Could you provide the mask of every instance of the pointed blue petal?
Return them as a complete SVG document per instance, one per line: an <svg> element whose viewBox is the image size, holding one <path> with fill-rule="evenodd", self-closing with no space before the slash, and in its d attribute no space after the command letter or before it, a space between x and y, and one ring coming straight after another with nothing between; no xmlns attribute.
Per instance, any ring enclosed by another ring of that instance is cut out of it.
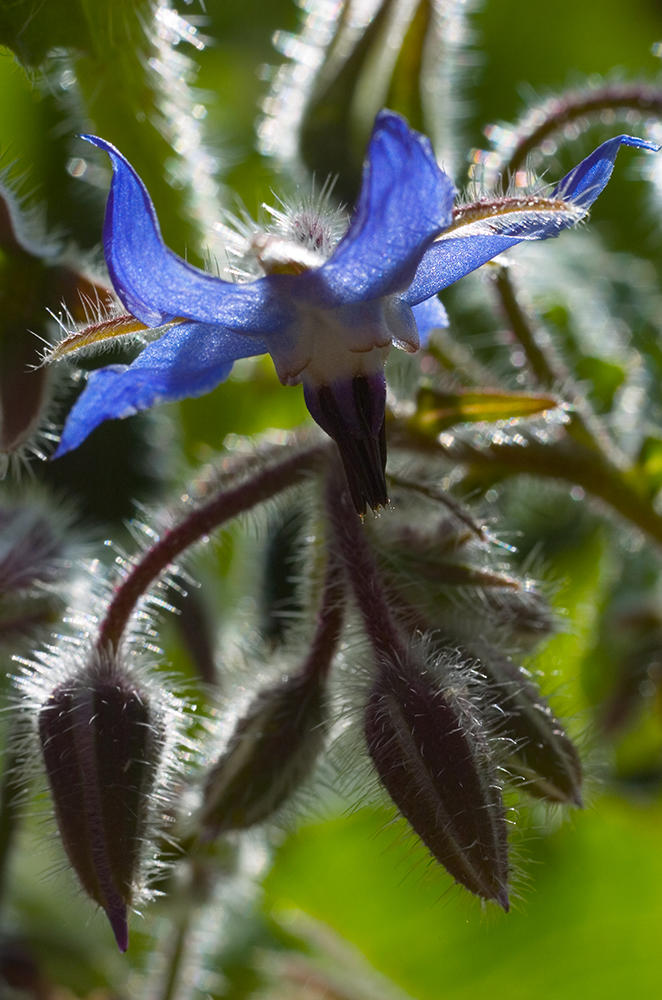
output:
<svg viewBox="0 0 662 1000"><path fill-rule="evenodd" d="M389 111L382 111L377 117L368 150L360 195L348 231L327 263L318 270L305 275L314 285L319 304L328 306L376 298L402 291L412 279L422 255L433 238L450 224L455 190L451 180L438 166L428 139L411 129L403 118Z"/></svg>
<svg viewBox="0 0 662 1000"><path fill-rule="evenodd" d="M277 331L290 320L286 298L275 295L270 278L242 284L223 281L190 265L165 246L151 199L139 176L118 150L103 139L88 135L81 137L108 153L113 167L113 176L107 204L103 238L106 261L114 288L127 310L148 326L155 327L177 318L189 318L222 325L230 329L259 336Z"/></svg>
<svg viewBox="0 0 662 1000"><path fill-rule="evenodd" d="M410 287L402 297L412 306L453 283L524 239L545 239L556 236L562 230L576 224L577 214L569 213L567 218L551 217L537 227L534 216L524 217L509 225L506 219L494 219L498 226L498 233L481 232L472 235L443 237L426 251ZM562 198L577 209L587 211L605 187L612 173L615 159L621 144L657 151L659 146L624 134L604 143L564 177L551 191L549 198Z"/></svg>
<svg viewBox="0 0 662 1000"><path fill-rule="evenodd" d="M603 143L559 182L553 189L552 197L560 197L566 200L572 200L575 205L588 209L607 185L612 173L616 157L621 145L625 145L657 152L661 146L638 138L627 135L621 135Z"/></svg>
<svg viewBox="0 0 662 1000"><path fill-rule="evenodd" d="M443 305L437 296L433 296L412 307L418 329L421 349L426 346L432 331L436 329L445 328L449 325L448 315Z"/></svg>
<svg viewBox="0 0 662 1000"><path fill-rule="evenodd" d="M91 373L86 387L69 414L55 458L79 446L94 429L107 419L126 417L160 402L172 401L208 392L228 376L235 360L267 352L265 344L258 340L236 334L221 327L199 323L183 323L173 327L146 348L131 365L112 365Z"/></svg>

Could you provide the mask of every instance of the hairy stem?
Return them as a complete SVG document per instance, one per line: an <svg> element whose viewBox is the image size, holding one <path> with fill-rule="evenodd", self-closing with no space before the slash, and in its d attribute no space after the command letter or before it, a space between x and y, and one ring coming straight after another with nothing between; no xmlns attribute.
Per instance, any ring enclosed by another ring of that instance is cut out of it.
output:
<svg viewBox="0 0 662 1000"><path fill-rule="evenodd" d="M97 649L117 648L138 601L154 582L183 552L227 521L269 499L300 480L314 468L328 451L330 447L324 443L300 449L287 449L287 457L278 462L273 462L239 484L217 494L185 516L179 523L163 534L153 546L138 559L127 576L117 588L101 625L97 641Z"/></svg>
<svg viewBox="0 0 662 1000"><path fill-rule="evenodd" d="M640 82L608 84L604 87L569 93L550 99L541 106L531 109L515 129L517 137L514 146L503 163L503 172L513 174L525 165L527 157L548 138L570 123L608 111L637 111L662 117L662 87Z"/></svg>
<svg viewBox="0 0 662 1000"><path fill-rule="evenodd" d="M403 640L387 600L374 557L367 542L362 521L357 517L345 486L341 471L337 468L329 477L327 496L327 507L332 532L348 579L350 583L369 638L377 654L391 661L395 657L403 661L405 657Z"/></svg>
<svg viewBox="0 0 662 1000"><path fill-rule="evenodd" d="M456 437L448 444L421 438L414 440L411 432L401 425L400 442L423 451L444 455L456 464L460 463L484 474L491 480L514 474L528 474L539 478L554 479L582 487L587 493L601 501L631 524L662 546L662 516L655 509L651 500L627 472L612 465L603 454L568 437L549 443L531 440L524 444L509 441L501 442L492 441L487 446L479 446ZM396 437L397 425L392 436Z"/></svg>

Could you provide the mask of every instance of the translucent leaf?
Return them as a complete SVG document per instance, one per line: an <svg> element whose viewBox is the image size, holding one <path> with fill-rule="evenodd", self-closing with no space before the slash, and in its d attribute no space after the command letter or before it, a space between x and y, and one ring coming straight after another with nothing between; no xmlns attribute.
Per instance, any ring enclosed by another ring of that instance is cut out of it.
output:
<svg viewBox="0 0 662 1000"><path fill-rule="evenodd" d="M444 430L459 423L511 420L541 415L550 410L558 410L562 404L558 398L550 394L475 390L453 393L447 393L424 387L418 394L416 412L411 421L412 429L434 437Z"/></svg>

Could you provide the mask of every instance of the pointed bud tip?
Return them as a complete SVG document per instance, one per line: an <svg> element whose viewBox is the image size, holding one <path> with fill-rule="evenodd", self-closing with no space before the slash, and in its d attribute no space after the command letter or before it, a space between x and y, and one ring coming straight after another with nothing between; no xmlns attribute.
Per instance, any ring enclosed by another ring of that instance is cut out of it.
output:
<svg viewBox="0 0 662 1000"><path fill-rule="evenodd" d="M128 926L126 905L106 909L106 914L114 934L120 952L125 953L128 948Z"/></svg>
<svg viewBox="0 0 662 1000"><path fill-rule="evenodd" d="M510 909L510 903L507 889L503 886L493 897L495 902L502 908L505 913L509 913Z"/></svg>

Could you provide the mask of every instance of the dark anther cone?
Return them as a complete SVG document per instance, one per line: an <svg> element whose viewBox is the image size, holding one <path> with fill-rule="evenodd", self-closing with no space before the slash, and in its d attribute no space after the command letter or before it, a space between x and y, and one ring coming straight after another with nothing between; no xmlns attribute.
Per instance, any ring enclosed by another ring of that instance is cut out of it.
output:
<svg viewBox="0 0 662 1000"><path fill-rule="evenodd" d="M385 409L386 388L384 376L381 372L342 380L322 386L305 384L304 389L306 403L311 414L316 421L337 444L354 506L358 514L363 516L368 506L375 511L389 503L385 475L386 460Z"/></svg>

